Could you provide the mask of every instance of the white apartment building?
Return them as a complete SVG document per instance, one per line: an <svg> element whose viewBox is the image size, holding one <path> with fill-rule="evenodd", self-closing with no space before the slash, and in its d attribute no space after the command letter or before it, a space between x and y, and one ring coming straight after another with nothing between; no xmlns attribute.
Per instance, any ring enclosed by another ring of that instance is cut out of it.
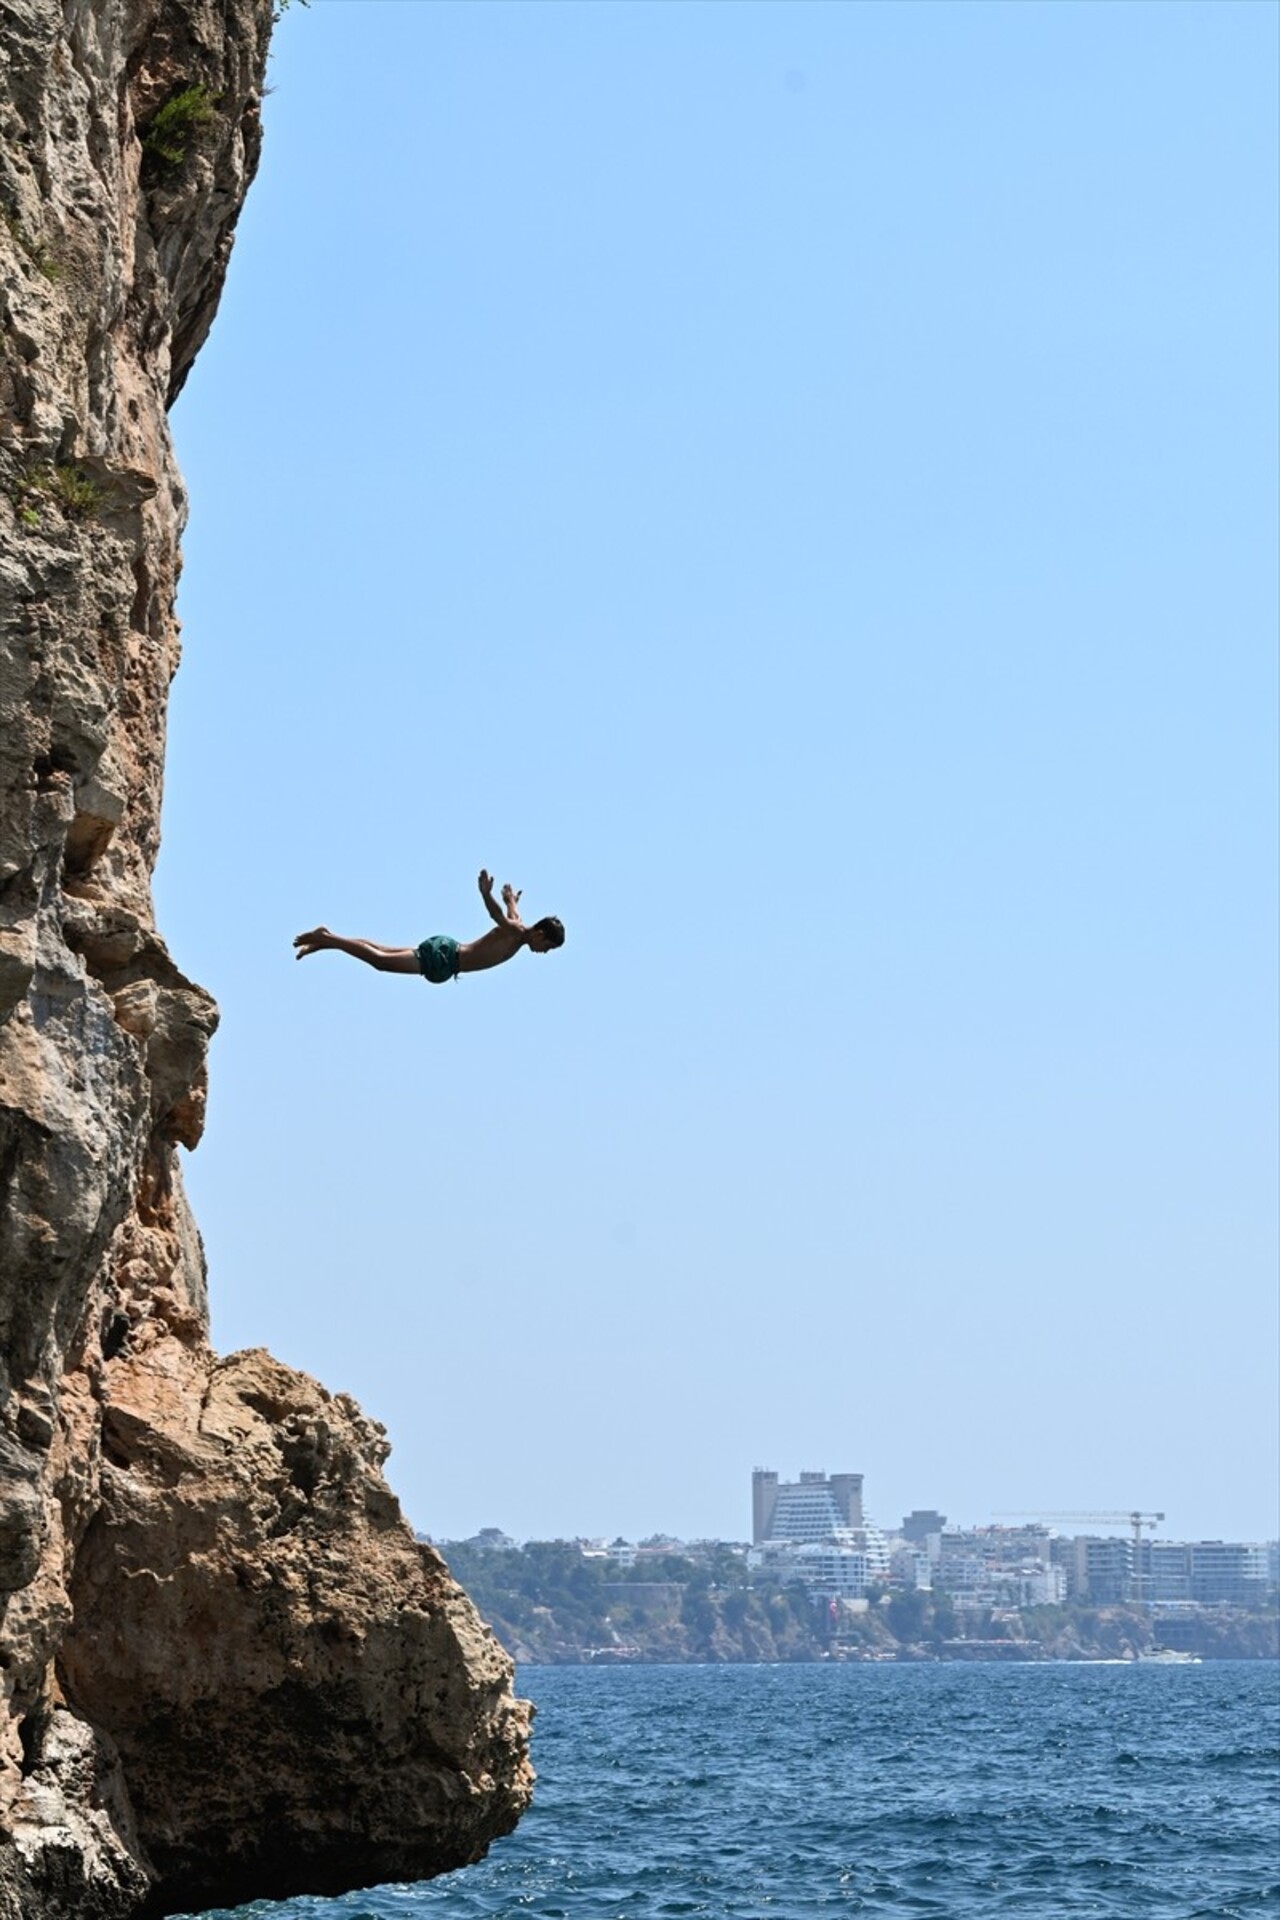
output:
<svg viewBox="0 0 1280 1920"><path fill-rule="evenodd" d="M1133 1541L1122 1537L1077 1536L1064 1542L1072 1595L1099 1605L1142 1600L1148 1604L1261 1605L1273 1589L1269 1578L1271 1553L1267 1544L1247 1542L1142 1540L1136 1555Z"/></svg>
<svg viewBox="0 0 1280 1920"><path fill-rule="evenodd" d="M862 1493L863 1475L846 1473L829 1476L823 1471L802 1471L797 1481L784 1484L773 1470L756 1469L753 1474L753 1544L771 1541L813 1542L827 1538L841 1528L859 1528L863 1523Z"/></svg>
<svg viewBox="0 0 1280 1920"><path fill-rule="evenodd" d="M924 1546L909 1542L895 1544L890 1540L890 1578L896 1586L928 1591L932 1588L935 1562L928 1549L927 1542Z"/></svg>
<svg viewBox="0 0 1280 1920"><path fill-rule="evenodd" d="M863 1597L871 1584L888 1581L890 1567L888 1547L883 1534L865 1519L862 1502L863 1475L847 1473L828 1476L825 1472L805 1471L796 1482L783 1483L772 1470L757 1469L753 1475L753 1542L746 1559L750 1569L769 1573L780 1580L804 1583L815 1595L854 1599Z"/></svg>
<svg viewBox="0 0 1280 1920"><path fill-rule="evenodd" d="M1060 1603L1067 1595L1067 1578L1064 1569L1051 1561L1051 1530L1043 1526L1013 1528L992 1526L944 1531L940 1537L935 1584L953 1596L959 1607L1022 1606Z"/></svg>

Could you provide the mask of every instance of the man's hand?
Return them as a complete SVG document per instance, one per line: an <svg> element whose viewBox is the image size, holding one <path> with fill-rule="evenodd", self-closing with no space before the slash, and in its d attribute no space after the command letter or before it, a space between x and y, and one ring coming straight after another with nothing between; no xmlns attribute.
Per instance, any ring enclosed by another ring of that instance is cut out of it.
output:
<svg viewBox="0 0 1280 1920"><path fill-rule="evenodd" d="M517 925L521 924L518 911L518 903L521 897L521 890L514 890L509 882L502 887L502 898L507 914L508 920Z"/></svg>
<svg viewBox="0 0 1280 1920"><path fill-rule="evenodd" d="M488 871L482 868L479 874L478 881L479 890L486 900L492 895L493 880Z"/></svg>

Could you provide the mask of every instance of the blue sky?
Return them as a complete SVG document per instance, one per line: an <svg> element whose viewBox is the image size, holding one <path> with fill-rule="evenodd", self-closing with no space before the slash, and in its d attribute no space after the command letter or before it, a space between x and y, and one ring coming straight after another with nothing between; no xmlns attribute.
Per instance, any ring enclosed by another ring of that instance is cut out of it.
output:
<svg viewBox="0 0 1280 1920"><path fill-rule="evenodd" d="M476 4L319 0L279 26L262 169L243 216L220 316L173 417L191 498L157 908L176 958L220 1000L207 1137L185 1170L208 1250L217 1345L266 1345L387 1423L393 1486L426 1532L747 1534L752 1466L862 1470L873 1514L1160 1507L1173 1538L1276 1532L1277 10L1270 4ZM289 940L315 922L393 944L482 931L481 864L567 924L565 949L441 989L325 955L296 966Z"/></svg>

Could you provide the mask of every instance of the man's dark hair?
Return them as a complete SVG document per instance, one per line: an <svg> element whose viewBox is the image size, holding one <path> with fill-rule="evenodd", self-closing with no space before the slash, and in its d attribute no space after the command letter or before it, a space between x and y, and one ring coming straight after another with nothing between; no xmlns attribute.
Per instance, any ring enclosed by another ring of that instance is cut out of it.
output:
<svg viewBox="0 0 1280 1920"><path fill-rule="evenodd" d="M565 929L557 916L544 916L534 923L533 930L541 932L546 938L549 946L553 948L563 945L565 938Z"/></svg>

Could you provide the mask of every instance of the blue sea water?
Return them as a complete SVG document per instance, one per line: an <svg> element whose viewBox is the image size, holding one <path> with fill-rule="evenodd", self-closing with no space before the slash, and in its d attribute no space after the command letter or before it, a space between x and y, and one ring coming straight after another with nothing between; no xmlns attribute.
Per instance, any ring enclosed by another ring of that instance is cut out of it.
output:
<svg viewBox="0 0 1280 1920"><path fill-rule="evenodd" d="M776 1666L521 1669L520 1690L538 1704L534 1752L540 1780L533 1810L480 1864L426 1885L236 1908L236 1920L795 1920L843 1920L843 1916L1130 1920L1253 1920L1280 1913L1280 1669L1272 1663L1207 1663L1195 1666Z"/></svg>

